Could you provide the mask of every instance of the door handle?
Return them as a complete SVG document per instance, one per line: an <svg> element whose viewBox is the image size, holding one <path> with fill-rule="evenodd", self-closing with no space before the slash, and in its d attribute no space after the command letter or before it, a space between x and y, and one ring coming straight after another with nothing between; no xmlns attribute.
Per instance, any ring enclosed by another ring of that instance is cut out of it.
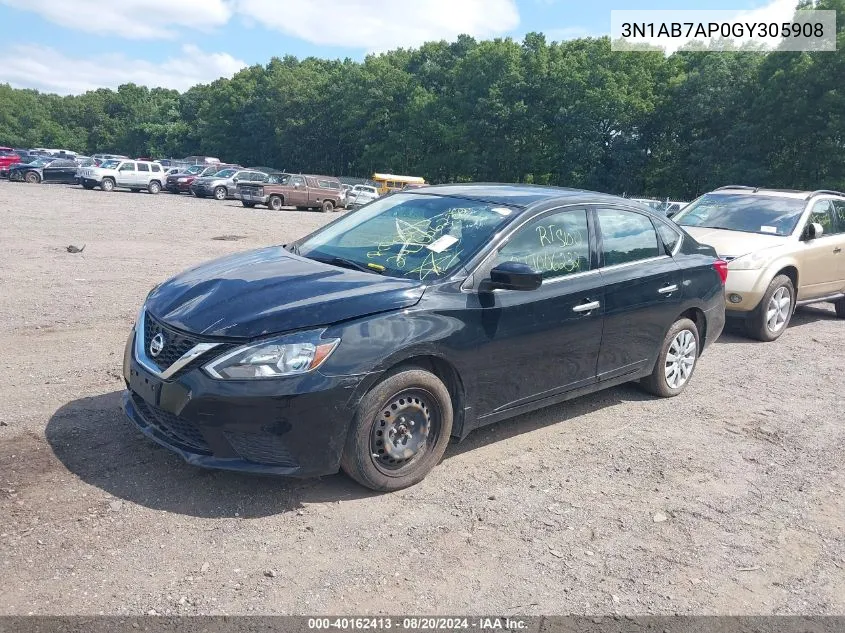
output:
<svg viewBox="0 0 845 633"><path fill-rule="evenodd" d="M572 308L574 312L580 313L585 312L589 312L600 307L600 301L594 301L592 302L586 303L575 306Z"/></svg>
<svg viewBox="0 0 845 633"><path fill-rule="evenodd" d="M836 254L840 253L842 249L840 248L842 247L835 247L833 251Z"/></svg>
<svg viewBox="0 0 845 633"><path fill-rule="evenodd" d="M659 289L657 293L664 294L669 294L674 292L678 290L678 286L676 284L672 284L672 285L665 286Z"/></svg>

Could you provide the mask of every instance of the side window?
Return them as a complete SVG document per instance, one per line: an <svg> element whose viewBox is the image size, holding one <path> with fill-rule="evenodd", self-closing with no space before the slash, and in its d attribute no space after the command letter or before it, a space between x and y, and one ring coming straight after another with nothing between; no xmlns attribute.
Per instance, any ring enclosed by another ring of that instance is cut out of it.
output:
<svg viewBox="0 0 845 633"><path fill-rule="evenodd" d="M297 185L304 186L305 182L303 177L299 176L298 176L291 177L289 185L293 186Z"/></svg>
<svg viewBox="0 0 845 633"><path fill-rule="evenodd" d="M654 257L664 254L658 246L657 235L650 219L645 215L628 211L613 209L599 209L597 212L602 238L603 261L605 266L609 266L637 261Z"/></svg>
<svg viewBox="0 0 845 633"><path fill-rule="evenodd" d="M654 223L657 228L658 233L665 247L666 253L668 254L672 253L678 244L681 238L680 233L666 224L658 221Z"/></svg>
<svg viewBox="0 0 845 633"><path fill-rule="evenodd" d="M840 234L845 232L845 200L833 200L832 203L834 213L832 233Z"/></svg>
<svg viewBox="0 0 845 633"><path fill-rule="evenodd" d="M835 233L833 222L833 208L830 200L820 200L814 203L806 224L815 223L820 224L823 228L823 236Z"/></svg>
<svg viewBox="0 0 845 633"><path fill-rule="evenodd" d="M133 172L136 170L135 167L135 163L129 162L128 163L124 163L120 166L119 171L124 172Z"/></svg>
<svg viewBox="0 0 845 633"><path fill-rule="evenodd" d="M142 163L138 163L138 171L141 172L148 172L151 170L150 169L149 165Z"/></svg>
<svg viewBox="0 0 845 633"><path fill-rule="evenodd" d="M159 164L154 164L151 166L152 172L160 173L161 172L161 168Z"/></svg>
<svg viewBox="0 0 845 633"><path fill-rule="evenodd" d="M589 270L590 261L589 237L586 210L581 209L558 212L530 221L515 234L500 250L497 256L497 263L512 261L525 263L537 272L541 272L544 279L551 279Z"/></svg>

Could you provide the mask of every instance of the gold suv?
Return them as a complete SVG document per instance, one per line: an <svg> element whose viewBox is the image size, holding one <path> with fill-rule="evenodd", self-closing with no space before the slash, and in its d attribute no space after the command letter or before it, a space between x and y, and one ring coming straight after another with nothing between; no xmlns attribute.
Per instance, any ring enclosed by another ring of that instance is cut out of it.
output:
<svg viewBox="0 0 845 633"><path fill-rule="evenodd" d="M845 317L845 193L824 190L805 192L738 186L727 186L703 195L672 218L698 241L713 246L721 258L728 261L728 277L725 286L728 317L744 319L748 335L763 341L774 341L786 329L796 305L832 301L840 318Z"/></svg>

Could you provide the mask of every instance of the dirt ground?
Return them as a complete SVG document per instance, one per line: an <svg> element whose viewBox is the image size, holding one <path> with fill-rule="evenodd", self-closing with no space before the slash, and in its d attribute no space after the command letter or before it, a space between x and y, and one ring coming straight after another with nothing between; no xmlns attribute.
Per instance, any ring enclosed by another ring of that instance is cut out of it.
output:
<svg viewBox="0 0 845 633"><path fill-rule="evenodd" d="M199 470L142 437L119 411L122 348L140 304L151 286L190 265L231 252L289 240L308 232L330 218L325 214L243 209L236 200L223 203L164 194L103 193L71 187L0 182L0 605L0 614L468 613L473 614L845 614L845 431L843 417L845 325L828 306L801 308L781 341L764 345L727 332L703 357L689 389L678 399L656 400L630 384L489 427L450 447L442 464L420 485L391 495L371 494L341 475L300 481ZM80 255L66 252L70 244L86 247ZM223 235L242 236L237 242L212 239Z"/></svg>

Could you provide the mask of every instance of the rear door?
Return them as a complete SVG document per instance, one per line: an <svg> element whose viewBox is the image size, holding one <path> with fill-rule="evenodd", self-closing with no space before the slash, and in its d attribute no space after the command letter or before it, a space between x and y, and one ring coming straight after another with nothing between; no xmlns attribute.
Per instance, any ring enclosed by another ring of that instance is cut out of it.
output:
<svg viewBox="0 0 845 633"><path fill-rule="evenodd" d="M648 214L626 209L598 206L594 210L596 216L602 279L604 283L604 321L601 346L597 368L598 380L604 380L639 371L653 365L666 333L680 312L682 301L682 274L679 266L668 253Z"/></svg>
<svg viewBox="0 0 845 633"><path fill-rule="evenodd" d="M136 186L147 187L151 178L151 172L150 165L146 163L139 162L137 163L136 178Z"/></svg>
<svg viewBox="0 0 845 633"><path fill-rule="evenodd" d="M835 292L845 292L845 200L837 200L832 201L834 213L834 223L832 231L836 236L834 243L833 251L836 259L837 281L838 288Z"/></svg>

